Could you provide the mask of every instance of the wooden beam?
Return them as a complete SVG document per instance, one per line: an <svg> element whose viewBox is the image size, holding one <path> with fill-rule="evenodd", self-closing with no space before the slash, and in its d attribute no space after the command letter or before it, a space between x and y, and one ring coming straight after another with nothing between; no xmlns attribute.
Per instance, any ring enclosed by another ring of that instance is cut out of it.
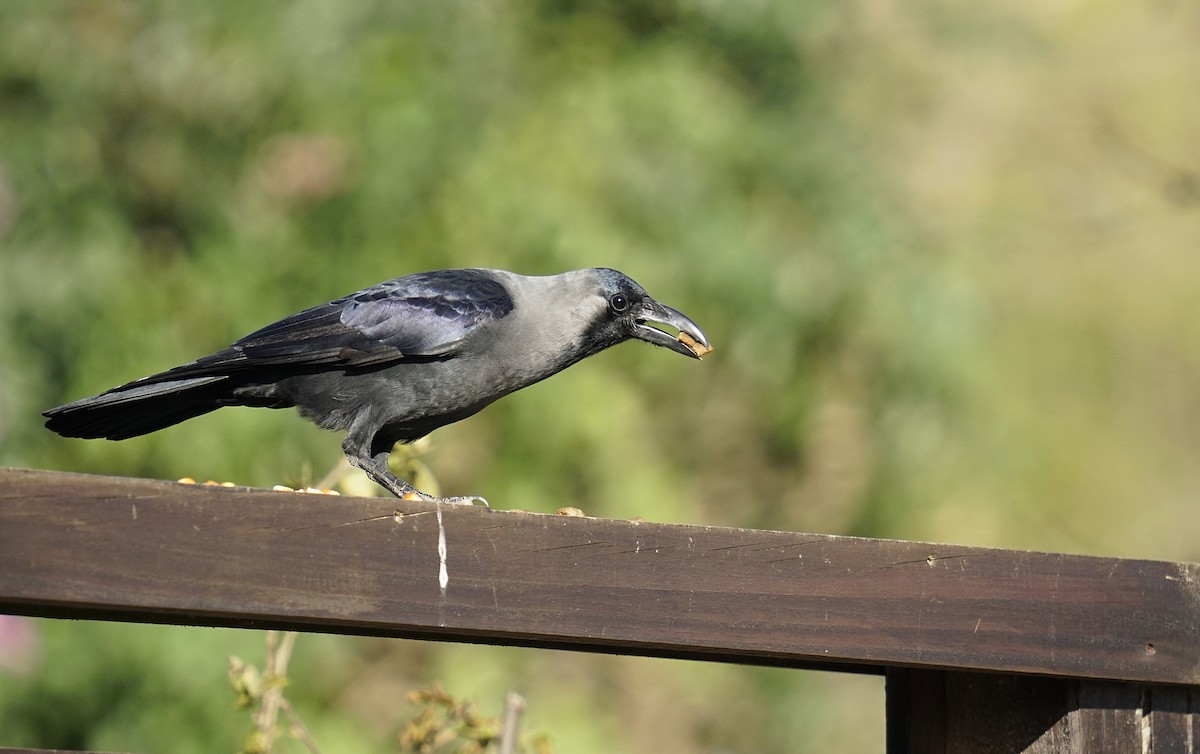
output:
<svg viewBox="0 0 1200 754"><path fill-rule="evenodd" d="M440 639L878 672L887 667L974 670L1176 684L1200 684L1200 565L1076 556L782 532L640 523L409 503L387 498L343 498L0 468L0 611L29 615L274 628Z"/></svg>

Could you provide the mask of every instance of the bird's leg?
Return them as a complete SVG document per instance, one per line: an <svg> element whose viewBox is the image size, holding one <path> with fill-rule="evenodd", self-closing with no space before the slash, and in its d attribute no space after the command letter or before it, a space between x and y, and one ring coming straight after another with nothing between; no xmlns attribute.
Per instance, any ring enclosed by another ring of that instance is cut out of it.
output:
<svg viewBox="0 0 1200 754"><path fill-rule="evenodd" d="M426 496L410 484L393 474L388 467L388 453L386 452L377 455L359 459L348 457L352 464L362 469L370 479L386 489L396 496L402 498L413 496L424 498Z"/></svg>
<svg viewBox="0 0 1200 754"><path fill-rule="evenodd" d="M457 497L439 497L427 494L417 489L411 484L393 474L388 467L388 460L390 453L390 445L381 451L375 443L369 452L363 445L354 441L355 433L351 432L343 443L344 453L351 464L363 470L370 479L401 499L417 499L428 502L465 505L481 504L485 507L490 507L485 499L477 496Z"/></svg>

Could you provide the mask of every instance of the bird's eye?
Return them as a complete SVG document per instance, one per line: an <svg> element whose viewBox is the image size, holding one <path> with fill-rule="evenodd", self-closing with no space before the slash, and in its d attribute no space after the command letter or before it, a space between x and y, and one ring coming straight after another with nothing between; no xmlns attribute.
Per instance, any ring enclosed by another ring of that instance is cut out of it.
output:
<svg viewBox="0 0 1200 754"><path fill-rule="evenodd" d="M610 307L613 312L620 313L626 311L629 307L629 299L624 295L619 293L612 296L610 300Z"/></svg>

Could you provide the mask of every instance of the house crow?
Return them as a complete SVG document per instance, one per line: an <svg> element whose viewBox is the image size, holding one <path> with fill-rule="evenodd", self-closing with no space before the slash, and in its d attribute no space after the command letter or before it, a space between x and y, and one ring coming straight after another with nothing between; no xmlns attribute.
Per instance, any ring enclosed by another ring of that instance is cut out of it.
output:
<svg viewBox="0 0 1200 754"><path fill-rule="evenodd" d="M66 437L123 439L152 432L224 406L291 407L322 428L347 432L342 448L350 462L396 496L466 504L478 498L435 498L419 491L389 471L388 456L396 442L411 442L442 426L470 416L502 396L546 378L591 355L633 337L697 359L712 349L700 328L683 314L654 300L632 279L613 269L584 269L541 278L488 269L451 269L403 276L293 315L250 334L225 349L174 368L45 412L48 428ZM652 325L665 325L679 332L675 336Z"/></svg>

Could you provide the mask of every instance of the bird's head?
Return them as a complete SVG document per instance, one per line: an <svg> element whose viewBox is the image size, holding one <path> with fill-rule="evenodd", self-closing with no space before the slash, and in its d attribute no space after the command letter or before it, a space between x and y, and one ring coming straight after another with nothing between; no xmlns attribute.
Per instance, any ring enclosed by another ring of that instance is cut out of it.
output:
<svg viewBox="0 0 1200 754"><path fill-rule="evenodd" d="M599 312L593 322L591 333L603 347L628 338L635 338L670 349L678 353L698 359L713 350L698 325L679 311L656 301L637 283L623 273L606 267L589 271L595 276L596 284L592 308ZM663 326L675 330L678 334L672 334L657 326Z"/></svg>

